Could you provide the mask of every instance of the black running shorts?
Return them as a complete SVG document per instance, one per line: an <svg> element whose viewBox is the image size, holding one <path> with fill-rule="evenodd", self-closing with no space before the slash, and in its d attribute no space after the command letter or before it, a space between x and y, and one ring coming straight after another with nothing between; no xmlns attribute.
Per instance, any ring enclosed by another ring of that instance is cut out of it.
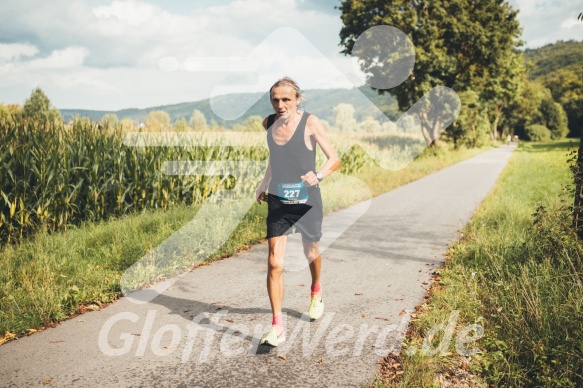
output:
<svg viewBox="0 0 583 388"><path fill-rule="evenodd" d="M306 242L317 242L321 240L322 233L323 209L319 186L317 189L310 191L310 198L306 204L286 204L282 203L279 197L272 194L268 194L267 238L282 236L292 233L292 227L295 226L296 232L302 233L302 240Z"/></svg>

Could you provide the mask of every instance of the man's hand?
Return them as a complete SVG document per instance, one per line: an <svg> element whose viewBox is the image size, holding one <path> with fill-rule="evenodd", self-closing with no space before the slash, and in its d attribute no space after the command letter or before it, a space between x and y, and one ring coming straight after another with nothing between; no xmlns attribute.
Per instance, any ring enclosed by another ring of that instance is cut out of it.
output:
<svg viewBox="0 0 583 388"><path fill-rule="evenodd" d="M256 199L258 204L261 205L261 202L267 202L268 197L266 193L267 188L266 188L264 184L262 184L257 188L256 193Z"/></svg>
<svg viewBox="0 0 583 388"><path fill-rule="evenodd" d="M305 175L301 176L301 179L304 184L309 187L317 185L319 182L318 178L317 178L315 173L312 171L308 171Z"/></svg>

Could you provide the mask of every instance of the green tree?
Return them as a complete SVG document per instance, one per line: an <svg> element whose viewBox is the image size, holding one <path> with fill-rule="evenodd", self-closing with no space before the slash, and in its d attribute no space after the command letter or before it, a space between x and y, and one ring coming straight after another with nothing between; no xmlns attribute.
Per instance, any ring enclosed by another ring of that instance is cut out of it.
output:
<svg viewBox="0 0 583 388"><path fill-rule="evenodd" d="M31 94L29 98L24 103L22 111L22 117L27 120L45 124L49 123L58 124L63 122L62 116L58 110L52 106L49 99L39 86Z"/></svg>
<svg viewBox="0 0 583 388"><path fill-rule="evenodd" d="M139 130L139 126L132 120L128 118L125 118L120 122L122 131L127 132L134 132Z"/></svg>
<svg viewBox="0 0 583 388"><path fill-rule="evenodd" d="M242 124L235 124L232 129L233 131L244 132L264 132L265 130L262 123L263 121L262 117L258 115L252 115L245 120Z"/></svg>
<svg viewBox="0 0 583 388"><path fill-rule="evenodd" d="M203 131L207 129L207 123L205 115L200 110L196 109L195 108L189 122L191 128L195 131Z"/></svg>
<svg viewBox="0 0 583 388"><path fill-rule="evenodd" d="M167 131L170 127L170 117L167 112L159 110L155 110L148 113L145 122L146 127L151 131Z"/></svg>
<svg viewBox="0 0 583 388"><path fill-rule="evenodd" d="M455 147L464 144L470 147L479 147L485 144L488 137L489 129L489 123L487 115L487 109L482 102L478 93L472 90L467 90L459 94L462 105L460 113L455 123L448 129L447 134L453 141Z"/></svg>
<svg viewBox="0 0 583 388"><path fill-rule="evenodd" d="M541 113L541 124L545 125L549 130L553 139L562 139L568 134L567 116L562 106L553 100L549 92L541 103L540 111Z"/></svg>
<svg viewBox="0 0 583 388"><path fill-rule="evenodd" d="M515 113L510 107L519 101L522 91L526 70L522 54L513 49L509 49L507 53L499 56L489 68L484 87L481 93L482 98L486 102L489 118L491 122L491 137L494 141L505 134L499 132L499 126L500 122L504 116L509 117Z"/></svg>
<svg viewBox="0 0 583 388"><path fill-rule="evenodd" d="M380 123L372 117L371 116L367 116L363 121L358 124L358 130L362 132L373 133L381 131L382 127Z"/></svg>
<svg viewBox="0 0 583 388"><path fill-rule="evenodd" d="M573 212L573 218L575 229L578 235L579 239L583 239L583 226L582 228L583 220L583 128L580 128L580 141L578 150L576 163L572 168L573 175L575 186L575 190ZM583 12L579 14L578 19L583 22ZM583 121L579 120L578 124L579 128L583 125Z"/></svg>
<svg viewBox="0 0 583 388"><path fill-rule="evenodd" d="M503 125L508 131L511 127L516 134L523 138L526 134L526 127L533 124L543 124L541 113L541 106L544 99L548 97L548 90L540 82L530 81L524 76L520 96L507 108L514 113L503 119Z"/></svg>
<svg viewBox="0 0 583 388"><path fill-rule="evenodd" d="M550 141L552 136L551 132L546 126L538 124L534 124L526 127L525 131L526 139L531 141L538 142Z"/></svg>
<svg viewBox="0 0 583 388"><path fill-rule="evenodd" d="M561 105L555 102L551 94L551 91L538 81L531 81L524 79L522 88L522 92L519 99L508 108L514 113L504 121L509 128L514 128L516 133L521 136L528 136L526 128L532 125L541 125L548 129L553 139L559 139L565 137L568 131L566 114Z"/></svg>
<svg viewBox="0 0 583 388"><path fill-rule="evenodd" d="M554 100L562 105L567 115L570 136L577 137L581 136L580 124L583 119L583 84L581 76L581 67L583 63L583 42L571 41L560 41L535 49L526 49L524 55L531 68L529 72L530 79L538 81L550 89Z"/></svg>
<svg viewBox="0 0 583 388"><path fill-rule="evenodd" d="M354 118L354 114L355 110L352 104L341 103L332 108L335 115L335 127L337 131L344 132L353 132L357 125L356 119Z"/></svg>
<svg viewBox="0 0 583 388"><path fill-rule="evenodd" d="M580 75L574 69L568 68L562 68L544 75L538 78L543 84L550 89L553 99L561 104L567 116L570 135L579 137L581 135L580 124L583 119L583 81Z"/></svg>
<svg viewBox="0 0 583 388"><path fill-rule="evenodd" d="M209 126L209 131L222 131L225 129L222 127L213 119L210 123Z"/></svg>
<svg viewBox="0 0 583 388"><path fill-rule="evenodd" d="M408 35L415 47L416 61L412 76L402 84L390 91L397 99L401 110L407 110L434 86L443 85L460 92L470 88L481 93L492 68L496 63L501 64L498 58L509 53L517 47L520 30L515 11L506 2L499 0L487 0L477 1L455 0L444 2L436 2L391 0L343 0L340 7L343 24L340 34L341 43L344 47L343 53L351 54L355 42L359 35L369 28L378 25L390 25L398 28ZM387 64L377 59L387 57L383 52L384 48L381 44L378 48L380 55L361 58L361 68L367 74L387 76L391 70ZM435 125L429 128L425 125L432 135L434 145L439 145L436 133L439 128Z"/></svg>
<svg viewBox="0 0 583 388"><path fill-rule="evenodd" d="M183 132L188 131L189 128L185 118L183 117L175 122L174 125L174 130L177 132Z"/></svg>
<svg viewBox="0 0 583 388"><path fill-rule="evenodd" d="M114 130L118 128L120 124L120 123L119 119L117 115L113 113L110 113L103 116L100 121L103 128L107 129L108 130Z"/></svg>

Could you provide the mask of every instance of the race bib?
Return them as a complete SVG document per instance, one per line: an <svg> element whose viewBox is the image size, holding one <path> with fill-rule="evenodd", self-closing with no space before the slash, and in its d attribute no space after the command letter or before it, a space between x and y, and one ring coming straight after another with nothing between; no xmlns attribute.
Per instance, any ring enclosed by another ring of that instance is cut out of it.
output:
<svg viewBox="0 0 583 388"><path fill-rule="evenodd" d="M308 198L308 187L302 182L297 183L282 183L278 184L278 196L283 204L302 204L307 202Z"/></svg>

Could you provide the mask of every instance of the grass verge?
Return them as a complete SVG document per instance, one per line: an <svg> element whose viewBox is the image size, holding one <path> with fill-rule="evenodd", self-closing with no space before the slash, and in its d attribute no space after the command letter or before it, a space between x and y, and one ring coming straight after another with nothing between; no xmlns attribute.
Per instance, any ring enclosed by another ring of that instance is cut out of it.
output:
<svg viewBox="0 0 583 388"><path fill-rule="evenodd" d="M40 330L70 316L90 310L96 310L120 296L120 278L126 269L192 219L201 207L176 206L167 211L147 211L97 223L89 222L62 233L50 234L42 231L33 238L24 240L18 244L5 246L0 255L0 344L22 335ZM448 166L476 155L486 149L461 149L451 152L444 147L437 152L428 149L404 169L392 172L384 170L362 155L361 168L353 175L367 184L373 197ZM208 257L210 261L230 255L264 239L266 208L254 205L222 248ZM346 193L341 179L332 177L321 185L327 214L366 198L369 190L358 190L337 200L333 193L340 188ZM159 278L172 275L185 268L168 268L168 272L159 274ZM222 221L216 220L217 226Z"/></svg>
<svg viewBox="0 0 583 388"><path fill-rule="evenodd" d="M570 191L571 177L567 160L569 141L539 144L521 144L502 173L494 190L478 208L473 218L463 231L462 239L449 248L445 267L434 273L433 286L425 303L417 308L401 356L384 360L384 375L375 382L377 387L442 386L555 386L574 387L583 385L583 285L583 248L572 230L569 206L572 202ZM451 340L447 345L448 327Z"/></svg>

